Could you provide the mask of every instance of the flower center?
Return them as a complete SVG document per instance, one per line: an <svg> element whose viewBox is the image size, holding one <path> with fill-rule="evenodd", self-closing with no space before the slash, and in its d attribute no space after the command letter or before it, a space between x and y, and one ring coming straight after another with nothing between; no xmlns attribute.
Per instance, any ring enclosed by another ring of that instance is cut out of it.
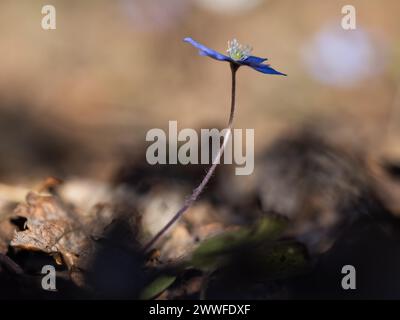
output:
<svg viewBox="0 0 400 320"><path fill-rule="evenodd" d="M239 44L237 40L233 39L232 41L228 41L228 49L227 51L232 59L236 61L240 61L244 60L250 56L252 49L251 47L247 45L243 45Z"/></svg>

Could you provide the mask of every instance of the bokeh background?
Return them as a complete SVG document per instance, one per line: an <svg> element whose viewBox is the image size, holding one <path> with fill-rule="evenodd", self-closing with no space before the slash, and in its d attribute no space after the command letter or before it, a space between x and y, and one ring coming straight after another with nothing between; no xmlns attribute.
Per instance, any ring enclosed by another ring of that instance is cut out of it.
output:
<svg viewBox="0 0 400 320"><path fill-rule="evenodd" d="M272 66L290 75L286 77L267 76L245 68L240 70L238 80L238 108L236 128L255 128L256 152L260 151L284 130L306 122L323 125L330 133L371 152L395 158L400 156L398 144L400 112L399 97L400 69L400 22L398 15L400 4L395 0L346 1L232 0L166 0L70 1L2 0L0 7L0 182L26 184L52 174L64 178L74 176L109 179L128 156L144 157L145 135L148 130L157 127L167 129L169 120L177 120L180 128L199 128L222 127L226 124L229 108L230 74L228 65L198 56L194 49L181 40L187 35L221 52L225 52L227 40L234 38L254 48L254 54L267 57ZM57 30L44 31L41 27L41 9L44 4L53 4L57 11ZM347 4L353 4L357 11L357 30L346 31L341 28L342 7Z"/></svg>
<svg viewBox="0 0 400 320"><path fill-rule="evenodd" d="M220 296L215 288L206 297L233 298L342 297L340 268L346 263L361 267L356 280L363 285L353 298L399 297L399 245L400 187L400 3L396 0L301 0L67 0L1 0L0 5L0 259L0 297L55 297L32 282L19 282L21 274L38 277L42 266L55 261L39 247L15 245L12 240L20 234L35 233L35 226L48 226L51 221L62 227L66 222L77 238L83 224L86 244L99 241L102 249L90 253L81 248L56 248L63 258L72 252L80 262L90 263L82 278L71 276L72 266L60 265L58 272L68 290L58 289L58 298L82 295L81 285L95 288L90 297L136 297L144 283L142 254L137 256L136 247L145 244L170 220L205 173L205 166L151 166L146 163L146 133L153 128L168 129L168 120L177 120L179 129L222 128L227 125L230 103L230 72L228 64L199 56L194 48L182 40L187 36L224 53L229 39L253 46L255 55L268 58L272 66L289 77L265 75L243 67L238 72L236 128L255 129L255 173L250 176L234 176L233 166L220 166L198 201L157 244L158 254L146 258L147 271L189 256L195 247L214 235L259 221L259 217L281 215L290 219L288 236L300 241L312 258L318 257L319 265L297 282L289 282L283 286L268 283L260 287L252 282L243 287L235 281L242 276L241 263L231 263L238 267L240 276L228 281L240 289L236 293L224 287ZM192 274L187 281L163 292L162 299L201 298L204 283L209 287L207 274ZM47 3L56 7L57 30L43 30L41 9ZM349 4L356 8L357 30L345 30L341 27L343 6ZM4 265L16 262L11 274Z"/></svg>

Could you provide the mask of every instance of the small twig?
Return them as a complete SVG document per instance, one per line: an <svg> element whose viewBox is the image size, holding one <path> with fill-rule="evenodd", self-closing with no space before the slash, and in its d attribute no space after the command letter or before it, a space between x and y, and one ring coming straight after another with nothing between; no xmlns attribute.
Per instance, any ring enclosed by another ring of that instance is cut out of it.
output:
<svg viewBox="0 0 400 320"><path fill-rule="evenodd" d="M145 245L143 250L146 252L152 248L152 247L168 230L193 204L197 199L202 192L209 181L215 170L218 164L223 153L227 143L231 135L235 111L236 82L236 73L239 67L237 64L231 63L232 80L231 101L231 106L230 115L228 123L228 129L224 137L223 143L218 152L211 166L207 172L205 176L197 188L194 189L191 196L187 199L182 207L164 227Z"/></svg>

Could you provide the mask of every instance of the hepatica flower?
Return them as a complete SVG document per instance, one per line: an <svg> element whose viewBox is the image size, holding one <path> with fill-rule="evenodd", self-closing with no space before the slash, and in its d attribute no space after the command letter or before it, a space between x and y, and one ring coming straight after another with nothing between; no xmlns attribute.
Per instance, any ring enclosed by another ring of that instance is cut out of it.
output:
<svg viewBox="0 0 400 320"><path fill-rule="evenodd" d="M185 203L168 223L144 246L144 251L147 251L152 248L156 241L164 235L169 229L197 199L212 176L221 158L227 143L231 136L235 111L236 81L236 71L242 66L247 66L257 71L265 74L280 75L286 76L287 75L272 68L267 64L263 63L268 59L251 55L252 47L240 45L236 39L228 42L228 46L227 55L222 54L199 43L188 37L183 40L191 44L199 50L200 55L211 57L216 60L229 62L231 67L232 80L231 89L231 106L228 124L228 129L224 137L223 143L213 160L212 164L200 184L193 191L190 197L186 199Z"/></svg>
<svg viewBox="0 0 400 320"><path fill-rule="evenodd" d="M188 37L184 39L184 41L190 43L199 50L199 54L203 56L207 56L216 60L229 62L237 68L241 66L247 66L257 71L261 72L265 74L270 74L281 75L286 76L286 74L280 72L274 69L269 65L264 63L267 59L251 55L252 48L250 46L246 46L239 44L237 40L228 41L228 48L227 53L230 55L225 55L218 52L203 45L189 37Z"/></svg>

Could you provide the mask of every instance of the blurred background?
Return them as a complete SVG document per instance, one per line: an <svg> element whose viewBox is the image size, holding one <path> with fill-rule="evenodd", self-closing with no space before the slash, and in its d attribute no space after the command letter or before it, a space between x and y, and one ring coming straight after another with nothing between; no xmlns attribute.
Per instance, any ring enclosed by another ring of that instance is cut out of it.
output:
<svg viewBox="0 0 400 320"><path fill-rule="evenodd" d="M222 53L227 50L227 40L235 39L254 48L253 55L268 58L271 65L289 77L265 75L243 67L238 72L236 128L255 129L255 173L250 176L235 176L231 166L221 166L199 200L160 243L160 261L168 263L189 254L203 239L257 219L265 213L281 214L291 219L289 236L307 245L308 252L315 256L327 252L314 273L300 287L298 297L308 290L320 298L315 282L326 293L327 283L341 295L337 270L347 263L369 267L364 276L368 284L360 294L397 297L400 285L390 277L397 274L400 262L397 258L400 224L389 219L387 209L400 216L400 142L400 3L396 0L343 1L293 0L54 0L46 2L34 0L1 0L0 6L0 258L10 257L22 266L13 273L40 273L32 266L31 246L14 248L11 241L16 234L34 232L32 225L26 228L26 221L37 219L36 225L46 226L52 213L56 223L64 222L66 206L76 213L67 221L71 226L85 221L89 236L101 234L122 243L131 250L133 240L125 235L125 228L142 242L155 235L169 220L204 174L205 166L151 166L146 163L146 133L153 128L168 130L168 120L177 120L179 129L224 128L229 114L231 76L228 64L202 57L183 38L190 37ZM129 286L142 285L132 267L143 268L131 255L122 255L112 246L95 255L92 282L107 296L132 296ZM46 3L56 7L56 30L43 30L41 9ZM356 30L344 30L341 26L343 5L352 4L356 10ZM368 161L372 158L379 164L389 162L390 179ZM59 254L77 253L84 260L81 249L57 248ZM55 193L58 180L42 181L51 175L66 181ZM387 274L387 280L379 287L375 274ZM163 297L170 299L191 295L171 292ZM360 216L361 223L352 229L344 228ZM3 291L6 298L15 282L10 281ZM192 292L201 292L196 275ZM239 297L265 297L268 287L259 294ZM24 202L29 189L36 193ZM313 132L322 133L323 139L314 136ZM357 261L352 262L354 252L358 252ZM115 222L115 217L122 217L123 223ZM278 299L287 290L279 289ZM367 230L361 218L367 217ZM369 179L372 174L379 178L373 181ZM12 211L21 201L20 210ZM251 289L238 291L246 295ZM296 292L296 283L289 286ZM53 207L59 200L63 205ZM330 249L337 238L339 243Z"/></svg>
<svg viewBox="0 0 400 320"><path fill-rule="evenodd" d="M62 178L77 176L108 180L127 157L138 157L144 162L145 133L152 128L168 129L168 120L177 120L179 128L197 128L224 127L229 109L230 72L227 64L200 57L192 47L181 40L187 35L221 52L225 52L227 41L234 38L253 47L255 55L268 57L272 66L290 76L286 77L266 76L245 67L240 70L238 79L236 128L255 128L256 152L260 151L282 131L305 122L322 123L332 134L372 152L400 158L400 147L398 142L400 113L400 22L397 15L400 5L396 0L350 1L357 11L357 29L348 31L341 29L342 8L349 1L227 0L182 0L50 1L57 9L57 29L45 31L41 27L43 1L32 0L6 1L0 2L0 182L25 184L52 174Z"/></svg>

